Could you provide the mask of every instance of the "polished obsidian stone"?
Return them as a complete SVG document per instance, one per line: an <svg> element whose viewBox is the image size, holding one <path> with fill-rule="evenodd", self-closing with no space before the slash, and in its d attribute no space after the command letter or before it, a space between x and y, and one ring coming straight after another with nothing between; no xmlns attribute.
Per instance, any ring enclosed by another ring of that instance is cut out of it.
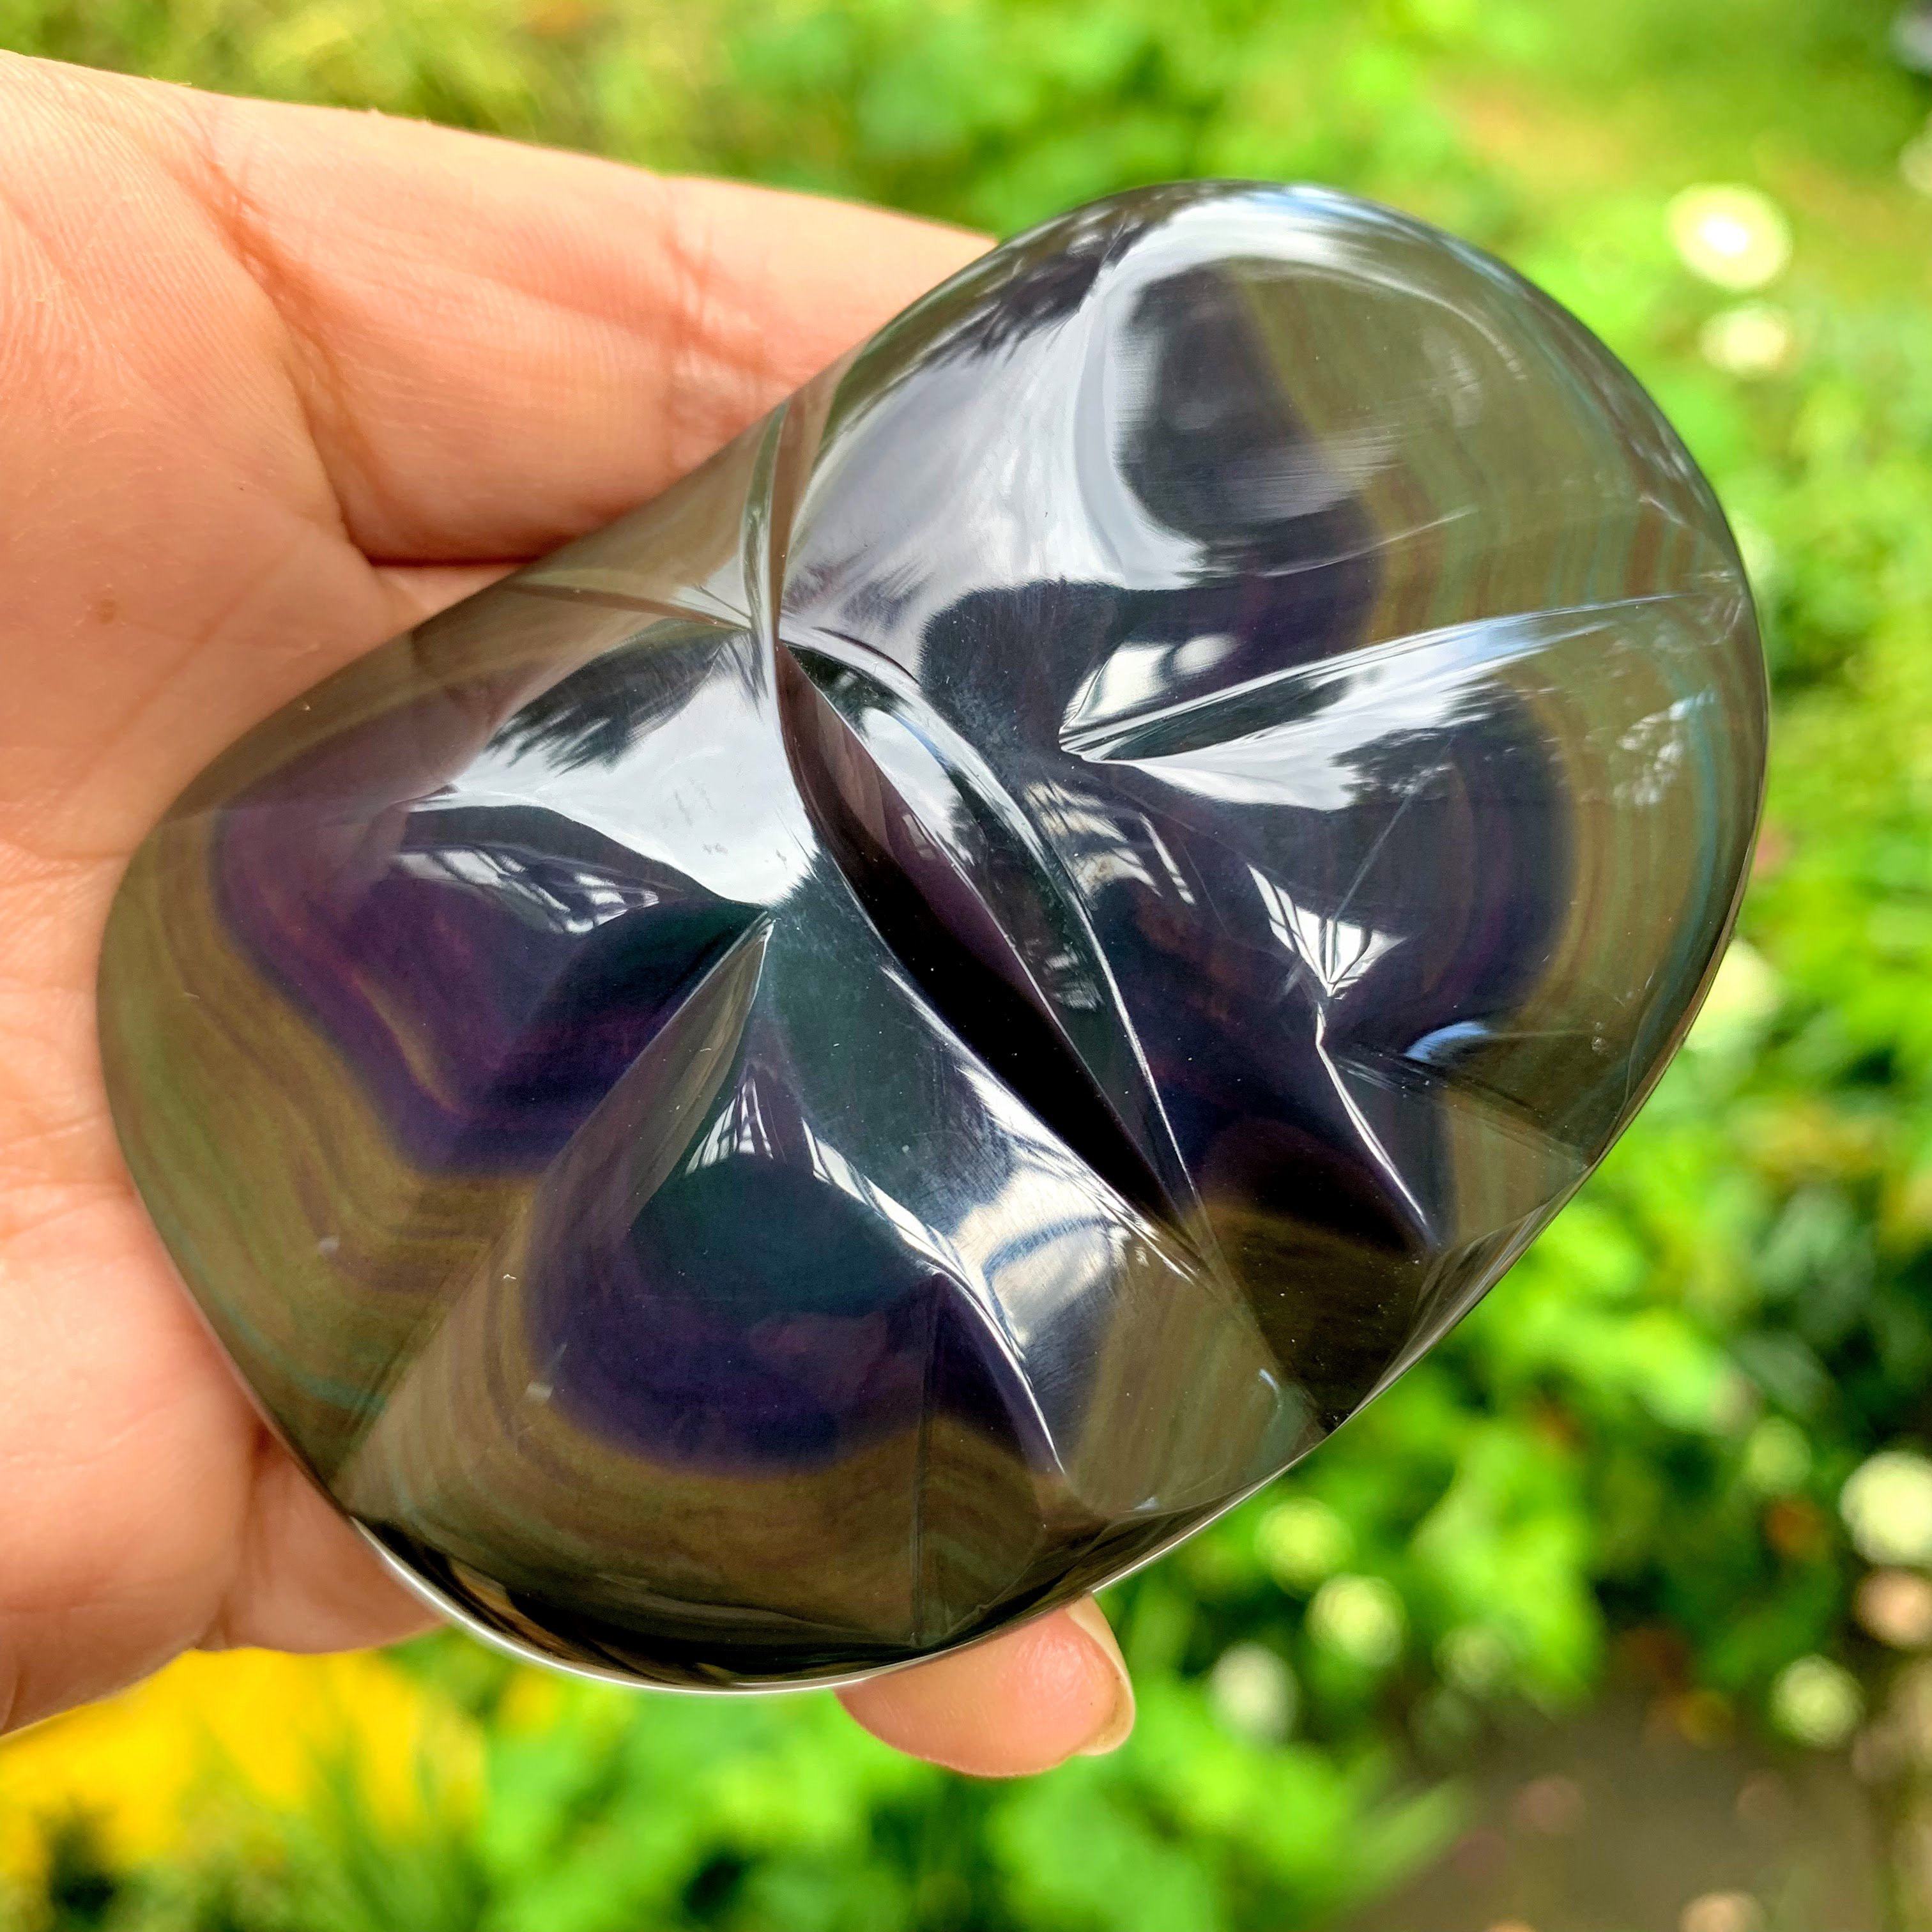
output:
<svg viewBox="0 0 1932 1932"><path fill-rule="evenodd" d="M1693 1013L1733 914L1761 790L1766 695L1748 592L1722 515L1683 448L1630 376L1570 317L1499 265L1418 224L1331 193L1210 184L1131 193L1047 224L956 276L656 502L419 627L263 724L190 788L135 860L112 917L100 996L106 1066L128 1162L183 1276L269 1417L340 1507L446 1608L539 1655L667 1684L746 1686L852 1676L964 1642L1114 1576L1180 1538L1314 1445L1466 1311L1588 1171L1643 1098Z"/></svg>

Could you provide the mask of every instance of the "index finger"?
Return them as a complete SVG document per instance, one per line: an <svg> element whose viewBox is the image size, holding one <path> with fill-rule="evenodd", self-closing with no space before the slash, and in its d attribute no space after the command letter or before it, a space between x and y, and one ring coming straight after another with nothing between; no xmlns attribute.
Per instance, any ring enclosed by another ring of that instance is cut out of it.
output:
<svg viewBox="0 0 1932 1932"><path fill-rule="evenodd" d="M653 494L985 245L979 238L876 210L722 182L668 178L602 160L377 116L237 99L23 62L35 87L135 134L204 209L212 234L255 281L286 335L285 359L350 536L368 556L385 561L451 562L524 558L600 524ZM152 259L118 265L131 280L170 272ZM150 286L140 294L151 313L173 313ZM63 167L86 167L68 146Z"/></svg>

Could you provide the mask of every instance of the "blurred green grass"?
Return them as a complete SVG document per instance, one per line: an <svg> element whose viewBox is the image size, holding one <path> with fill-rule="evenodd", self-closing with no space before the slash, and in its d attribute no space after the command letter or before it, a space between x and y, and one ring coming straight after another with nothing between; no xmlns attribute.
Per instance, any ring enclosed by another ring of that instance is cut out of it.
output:
<svg viewBox="0 0 1932 1932"><path fill-rule="evenodd" d="M1932 1466L1916 1459L1932 1408L1932 200L1925 91L1888 64L1882 0L1610 0L1576 10L1521 0L0 0L0 46L236 90L382 107L626 158L862 196L1006 232L1079 198L1137 181L1205 173L1322 179L1409 207L1498 250L1576 308L1650 383L1711 472L1735 519L1762 601L1778 710L1769 820L1743 936L1690 1047L1599 1177L1461 1331L1301 1471L1112 1597L1143 1704L1131 1748L1022 1787L978 1787L890 1760L815 1699L742 1706L650 1699L537 1681L451 1638L413 1646L367 1684L286 1666L250 1724L214 1724L221 1693L200 1675L0 1752L0 1845L14 1874L0 1925L604 1932L683 1926L812 1932L1268 1932L1326 1924L1388 1892L1460 1828L1462 1766L1494 1736L1583 1708L1616 1684L1688 1737L1762 1738L1766 1750L1853 1751L1883 1826L1896 1923L1932 1924L1922 1841L1932 1808L1925 1629L1874 1606L1932 1601ZM1790 267L1748 292L1700 274L1677 196L1712 182L1746 185L1792 237ZM347 1709L305 1797L258 1764L260 1736L314 1712ZM370 1766L427 1734L446 1737L406 1804ZM202 1782L176 1774L214 1731L230 1772Z"/></svg>

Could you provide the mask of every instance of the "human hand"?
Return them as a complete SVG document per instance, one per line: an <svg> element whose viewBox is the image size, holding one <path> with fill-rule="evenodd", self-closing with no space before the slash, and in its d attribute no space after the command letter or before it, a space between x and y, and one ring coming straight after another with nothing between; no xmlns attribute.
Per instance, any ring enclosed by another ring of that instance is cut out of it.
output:
<svg viewBox="0 0 1932 1932"><path fill-rule="evenodd" d="M185 781L247 728L350 658L514 566L650 496L982 245L973 238L872 212L720 184L666 182L610 164L368 116L252 104L0 55L0 1730L110 1691L192 1646L337 1649L403 1636L423 1618L267 1432L195 1316L130 1186L104 1108L94 1025L94 973L110 898L134 848ZM1026 1772L1124 1736L1132 1708L1118 1652L1092 1603L844 1694L858 1720L899 1748L982 1774Z"/></svg>

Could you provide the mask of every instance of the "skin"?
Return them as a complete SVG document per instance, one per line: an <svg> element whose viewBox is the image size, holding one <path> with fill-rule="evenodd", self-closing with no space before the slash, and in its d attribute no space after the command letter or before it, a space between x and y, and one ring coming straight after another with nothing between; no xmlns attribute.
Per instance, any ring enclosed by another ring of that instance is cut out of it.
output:
<svg viewBox="0 0 1932 1932"><path fill-rule="evenodd" d="M370 115L265 105L0 55L0 1730L110 1693L190 1648L346 1648L404 1636L424 1619L271 1438L196 1320L130 1187L104 1108L93 1018L93 981L109 900L134 848L184 782L248 726L353 656L512 567L646 499L984 244L976 238L857 208L642 172ZM1133 1710L1118 1651L1091 1603L844 1694L856 1720L898 1748L981 1775L1018 1774L1121 1741Z"/></svg>

